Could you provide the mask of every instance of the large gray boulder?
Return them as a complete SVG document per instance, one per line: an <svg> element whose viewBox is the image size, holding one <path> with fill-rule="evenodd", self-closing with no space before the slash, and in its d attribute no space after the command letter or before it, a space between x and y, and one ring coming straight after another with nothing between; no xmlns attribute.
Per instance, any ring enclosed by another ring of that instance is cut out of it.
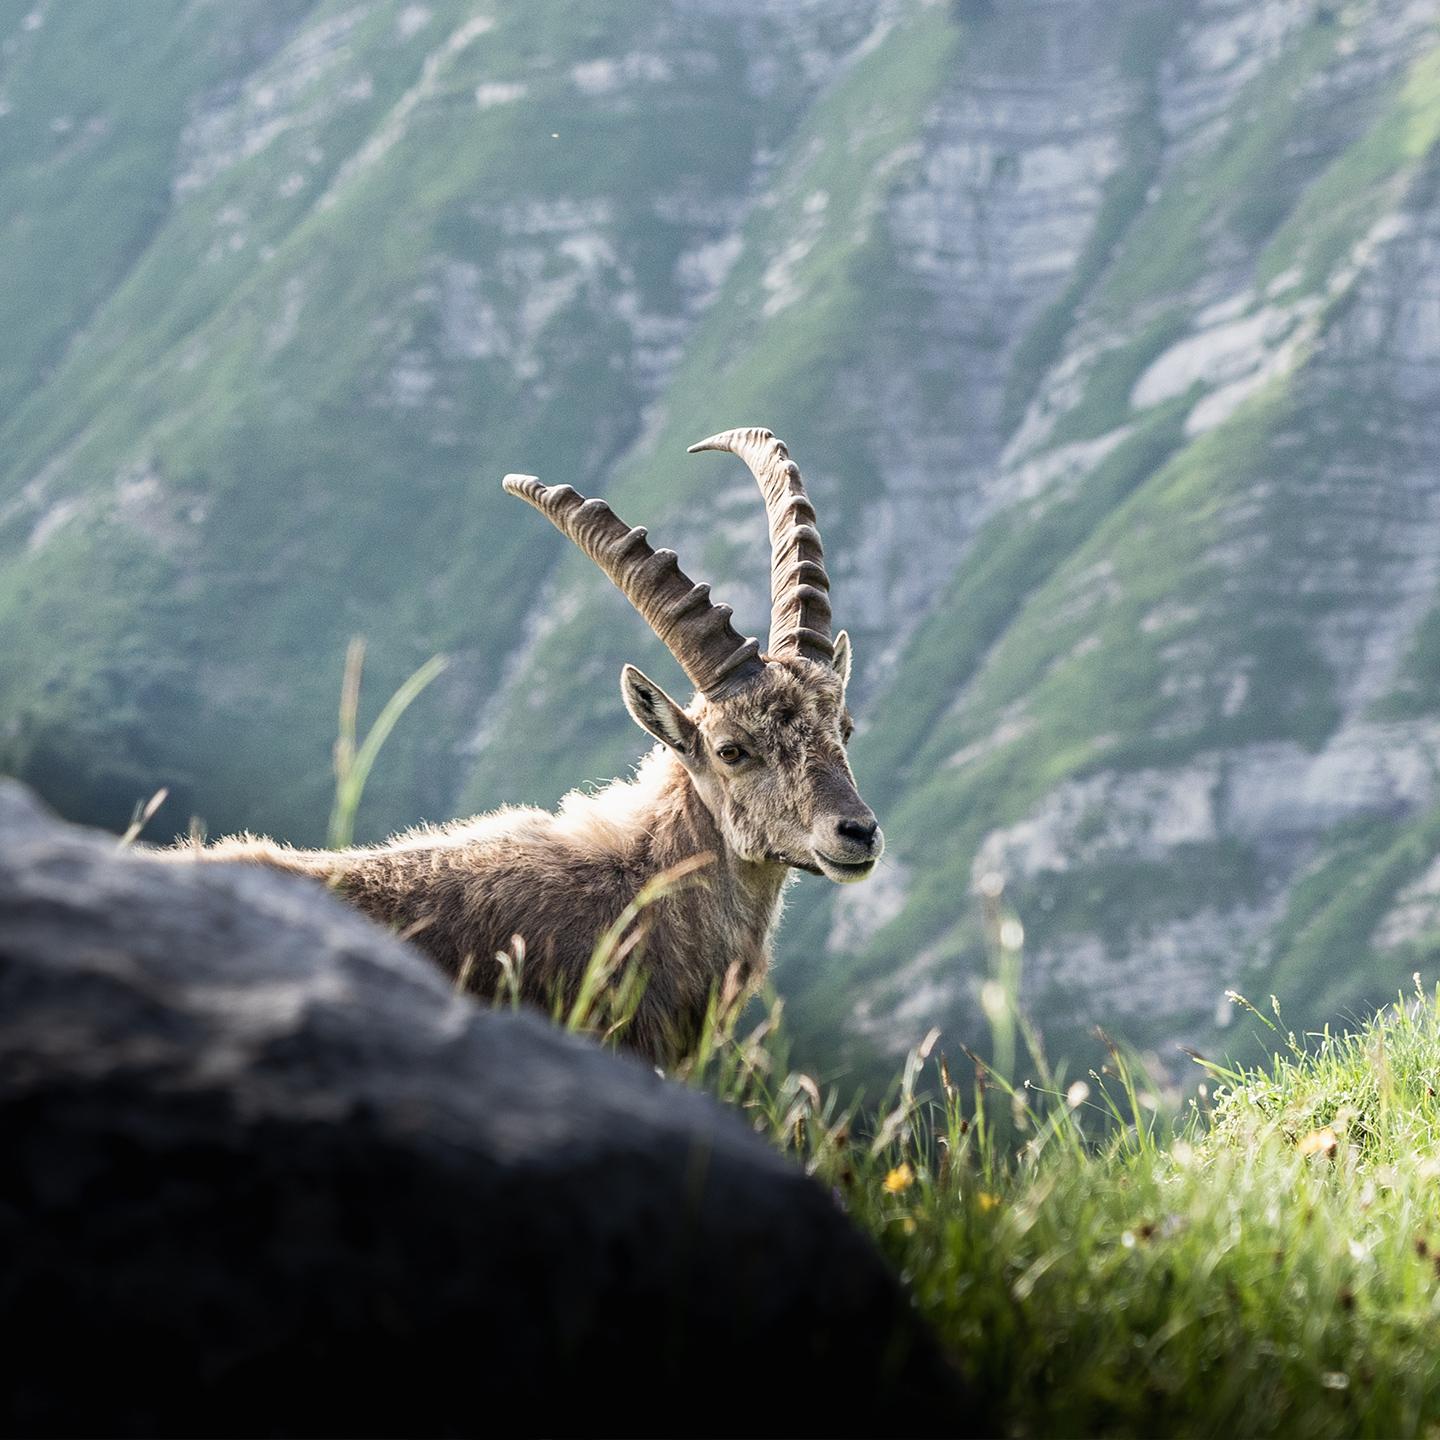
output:
<svg viewBox="0 0 1440 1440"><path fill-rule="evenodd" d="M169 865L48 817L19 785L0 781L0 1320L7 1336L0 1376L0 1428L13 1433L194 1434L458 1434L486 1429L607 1433L958 1431L975 1422L894 1280L827 1195L720 1106L526 1015L485 1011L460 998L412 951L307 882L243 867Z"/></svg>

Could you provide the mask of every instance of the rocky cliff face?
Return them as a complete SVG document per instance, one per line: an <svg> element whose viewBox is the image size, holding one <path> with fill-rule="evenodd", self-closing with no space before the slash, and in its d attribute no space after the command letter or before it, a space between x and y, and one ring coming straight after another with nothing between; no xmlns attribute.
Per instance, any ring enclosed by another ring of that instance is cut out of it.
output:
<svg viewBox="0 0 1440 1440"><path fill-rule="evenodd" d="M684 444L733 423L767 423L791 443L820 506L840 610L859 647L857 771L885 821L894 862L867 887L796 890L779 978L803 1027L861 1051L904 1046L930 1020L973 1032L988 958L973 886L995 873L1028 932L1025 993L1056 1036L1102 1021L1148 1043L1209 1037L1227 985L1277 990L1298 1020L1381 996L1431 956L1436 915L1440 503L1437 268L1440 3L1208 0L631 4L513 11L485 5L297 4L249 28L222 6L177 9L177 59L147 94L59 63L126 40L43 4L4 13L0 87L13 146L3 242L15 273L43 273L55 303L23 307L0 497L0 714L11 761L77 812L117 814L161 780L213 823L313 835L325 808L327 737L345 635L369 633L377 690L438 648L457 662L411 717L368 806L371 829L510 799L541 799L629 764L639 747L613 692L621 661L665 669L656 644L587 566L500 497L498 474L518 467L604 495L711 578L752 632L764 623L763 516L744 479L684 457ZM112 177L115 223L56 255L49 176ZM131 18L125 35L144 51L151 21Z"/></svg>

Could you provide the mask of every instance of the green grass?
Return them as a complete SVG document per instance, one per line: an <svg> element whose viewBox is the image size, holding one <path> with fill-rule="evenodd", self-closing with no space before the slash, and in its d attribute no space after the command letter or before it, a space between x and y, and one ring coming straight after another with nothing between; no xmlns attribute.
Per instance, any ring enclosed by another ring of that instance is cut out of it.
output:
<svg viewBox="0 0 1440 1440"><path fill-rule="evenodd" d="M1137 1114L1119 1102L1120 1133L1093 1146L1082 1110L1066 1118L1053 1097L1022 1110L1031 1152L1001 1165L981 1140L959 1132L961 1107L948 1096L941 1130L948 1146L914 1154L915 1187L893 1198L870 1187L859 1211L874 1228L965 1369L1010 1433L1388 1435L1421 1434L1440 1412L1440 1366L1431 1339L1439 1287L1431 1246L1440 1241L1435 1075L1440 1039L1435 1003L1427 1001L1416 1016L1401 1008L1352 1036L1325 1039L1310 1053L1284 1056L1267 1069L1219 1074L1213 1113L1164 1143L1149 1126L1143 1093Z"/></svg>
<svg viewBox="0 0 1440 1440"><path fill-rule="evenodd" d="M847 1105L811 1076L792 1068L779 1000L757 1013L717 1004L698 1049L671 1077L715 1092L815 1177L881 1246L974 1397L961 1422L1001 1436L1428 1436L1440 1421L1440 1354L1433 1342L1440 1292L1440 997L1420 985L1350 1032L1295 1036L1272 997L1267 1014L1231 992L1239 1023L1272 1052L1258 1065L1182 1057L1188 1079L1152 1075L1126 1048L1102 1034L1104 1063L1080 1076L1049 1065L1041 1038L1017 1005L1020 943L997 900L988 914L993 977L981 992L997 1068L968 1051L947 1056L939 1031L928 1033L879 1103ZM562 1023L615 1043L635 1002L643 950L621 976L613 962L643 904L599 945L589 1005L556 1010Z"/></svg>
<svg viewBox="0 0 1440 1440"><path fill-rule="evenodd" d="M723 1038L688 1076L744 1108L757 1128L800 1160L880 1244L971 1389L984 1431L1013 1436L1429 1436L1440 1419L1440 1353L1433 1340L1440 1297L1440 996L1416 991L1349 1034L1322 1033L1301 1043L1240 1000L1251 1024L1271 1026L1280 1052L1262 1066L1195 1065L1185 1100L1111 1043L1108 1063L1080 1080L1049 1072L1033 1035L1027 1077L1015 1087L981 1063L948 1058L932 1036L912 1054L901 1079L867 1122L785 1064L775 1009L746 1039ZM986 999L996 1026L1027 1027L1001 992Z"/></svg>

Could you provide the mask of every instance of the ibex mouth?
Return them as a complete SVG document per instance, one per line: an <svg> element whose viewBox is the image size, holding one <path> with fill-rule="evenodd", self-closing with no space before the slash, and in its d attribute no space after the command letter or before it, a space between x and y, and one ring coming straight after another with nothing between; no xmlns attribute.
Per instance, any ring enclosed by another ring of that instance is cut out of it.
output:
<svg viewBox="0 0 1440 1440"><path fill-rule="evenodd" d="M781 864L814 875L823 877L824 872L815 864L798 859L781 851L767 851L764 858L767 862Z"/></svg>
<svg viewBox="0 0 1440 1440"><path fill-rule="evenodd" d="M874 857L858 862L842 862L823 855L817 851L815 858L822 874L833 882L843 884L856 882L867 878L875 867L878 857Z"/></svg>

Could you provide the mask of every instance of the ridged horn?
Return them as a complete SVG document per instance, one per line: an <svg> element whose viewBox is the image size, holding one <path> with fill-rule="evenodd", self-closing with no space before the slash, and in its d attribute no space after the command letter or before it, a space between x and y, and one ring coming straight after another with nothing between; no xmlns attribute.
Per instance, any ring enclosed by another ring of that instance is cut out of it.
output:
<svg viewBox="0 0 1440 1440"><path fill-rule="evenodd" d="M728 451L743 459L758 483L765 500L771 548L771 623L767 650L770 655L796 654L821 664L833 664L829 586L815 510L806 493L798 466L789 457L787 447L766 428L729 429L689 447L690 453L712 450Z"/></svg>
<svg viewBox="0 0 1440 1440"><path fill-rule="evenodd" d="M651 548L645 527L628 527L603 500L584 498L568 485L546 486L533 476L512 474L503 477L504 490L529 502L593 560L637 610L675 658L697 689L710 699L720 698L763 670L757 639L743 639L730 623L731 607L709 601L710 586L693 583L680 569L675 551Z"/></svg>

